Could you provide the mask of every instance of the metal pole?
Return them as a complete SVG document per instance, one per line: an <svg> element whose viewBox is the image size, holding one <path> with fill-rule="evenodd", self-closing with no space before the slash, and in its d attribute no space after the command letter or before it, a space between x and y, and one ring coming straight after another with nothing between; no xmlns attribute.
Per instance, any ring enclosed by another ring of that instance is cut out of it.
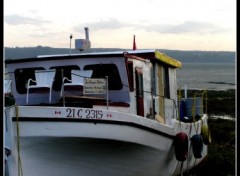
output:
<svg viewBox="0 0 240 176"><path fill-rule="evenodd" d="M106 76L106 93L107 105L107 109L108 111L109 104L109 100L107 99L109 99L108 95L109 97L108 92L108 76Z"/></svg>
<svg viewBox="0 0 240 176"><path fill-rule="evenodd" d="M61 91L62 95L61 94L63 101L63 105L65 108L65 101L64 88L64 81L63 80L64 76L63 69L61 69L62 81L62 91L61 89L62 93Z"/></svg>
<svg viewBox="0 0 240 176"><path fill-rule="evenodd" d="M152 105L152 113L151 111L153 119L155 119L155 104L153 96L153 87L151 87L151 91Z"/></svg>
<svg viewBox="0 0 240 176"><path fill-rule="evenodd" d="M70 56L71 54L71 46L72 34L70 34Z"/></svg>
<svg viewBox="0 0 240 176"><path fill-rule="evenodd" d="M185 99L187 99L187 85L185 85Z"/></svg>
<svg viewBox="0 0 240 176"><path fill-rule="evenodd" d="M178 118L180 121L180 110L181 96L181 87L179 85L179 89L178 102Z"/></svg>

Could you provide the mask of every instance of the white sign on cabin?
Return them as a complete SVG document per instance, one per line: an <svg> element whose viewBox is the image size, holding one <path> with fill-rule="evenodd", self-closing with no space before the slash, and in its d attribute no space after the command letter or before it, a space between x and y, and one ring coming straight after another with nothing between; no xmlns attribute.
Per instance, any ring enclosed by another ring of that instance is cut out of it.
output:
<svg viewBox="0 0 240 176"><path fill-rule="evenodd" d="M106 79L96 79L90 78L86 78L84 79L83 94L106 94Z"/></svg>

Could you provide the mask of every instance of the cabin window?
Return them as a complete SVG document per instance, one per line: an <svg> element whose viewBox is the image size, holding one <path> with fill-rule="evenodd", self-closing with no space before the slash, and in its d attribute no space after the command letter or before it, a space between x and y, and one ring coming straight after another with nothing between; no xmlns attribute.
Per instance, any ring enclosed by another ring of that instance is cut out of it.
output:
<svg viewBox="0 0 240 176"><path fill-rule="evenodd" d="M95 64L91 65L86 65L84 68L84 70L93 70L92 78L106 78L104 77L108 76L108 86L109 90L121 90L123 87L122 83L117 66L114 64Z"/></svg>
<svg viewBox="0 0 240 176"><path fill-rule="evenodd" d="M16 89L19 94L26 94L27 92L27 83L29 79L31 79L35 80L35 70L44 70L44 68L42 67L36 67L32 68L26 68L16 69L14 73L15 77L16 85Z"/></svg>
<svg viewBox="0 0 240 176"><path fill-rule="evenodd" d="M164 79L164 94L166 98L170 98L170 93L169 78L169 71L168 67L164 66L163 68L164 68L163 74L165 75L163 75Z"/></svg>
<svg viewBox="0 0 240 176"><path fill-rule="evenodd" d="M128 75L129 87L129 89L132 93L134 90L134 82L133 78L134 80L133 75L133 62L131 61L127 61L127 65L126 63Z"/></svg>
<svg viewBox="0 0 240 176"><path fill-rule="evenodd" d="M143 87L143 79L142 68L135 67L137 68L135 68L136 70L135 74L136 72L136 91L137 97L138 97L142 98L144 94L142 93L144 92Z"/></svg>
<svg viewBox="0 0 240 176"><path fill-rule="evenodd" d="M53 85L53 90L58 91L62 90L61 89L63 77L67 77L70 81L71 79L71 70L80 70L79 66L73 65L70 65L66 66L57 66L49 68L51 69L56 69L56 73L55 78Z"/></svg>

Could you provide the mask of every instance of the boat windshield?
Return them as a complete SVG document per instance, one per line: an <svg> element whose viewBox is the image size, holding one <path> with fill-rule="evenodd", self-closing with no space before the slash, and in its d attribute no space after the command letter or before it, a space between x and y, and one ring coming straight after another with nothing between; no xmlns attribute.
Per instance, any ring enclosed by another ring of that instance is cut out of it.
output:
<svg viewBox="0 0 240 176"><path fill-rule="evenodd" d="M108 76L108 82L109 80L108 87L109 85L109 90L121 90L123 87L122 83L117 66L114 64L94 64L92 65L86 65L84 68L84 70L93 70L92 78L106 78L104 77Z"/></svg>

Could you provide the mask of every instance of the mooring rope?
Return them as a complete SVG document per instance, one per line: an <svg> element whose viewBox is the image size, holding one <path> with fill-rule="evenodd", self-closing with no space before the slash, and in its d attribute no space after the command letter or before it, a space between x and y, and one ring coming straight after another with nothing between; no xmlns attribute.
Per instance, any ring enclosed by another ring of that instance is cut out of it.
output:
<svg viewBox="0 0 240 176"><path fill-rule="evenodd" d="M180 175L183 176L183 165L184 161L182 161L181 164Z"/></svg>
<svg viewBox="0 0 240 176"><path fill-rule="evenodd" d="M19 120L18 122L19 112L18 107L19 106L15 105L15 109L17 122L17 142L18 156L18 174L19 176L23 176L22 166L20 154L20 137L19 132L20 134L19 129Z"/></svg>
<svg viewBox="0 0 240 176"><path fill-rule="evenodd" d="M189 157L187 160L187 173L186 171L187 175L188 176L189 176ZM192 144L190 142L190 146L188 152L188 157L190 154L191 149L192 151Z"/></svg>
<svg viewBox="0 0 240 176"><path fill-rule="evenodd" d="M177 175L176 174L178 168L178 166L180 162L179 160L176 166L175 171L174 170L173 175Z"/></svg>

